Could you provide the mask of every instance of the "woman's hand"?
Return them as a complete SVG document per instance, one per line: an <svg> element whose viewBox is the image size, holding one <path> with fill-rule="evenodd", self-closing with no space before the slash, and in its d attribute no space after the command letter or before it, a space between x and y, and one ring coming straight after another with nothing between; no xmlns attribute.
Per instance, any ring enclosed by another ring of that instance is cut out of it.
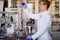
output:
<svg viewBox="0 0 60 40"><path fill-rule="evenodd" d="M28 40L32 40L32 38L29 34L26 38Z"/></svg>

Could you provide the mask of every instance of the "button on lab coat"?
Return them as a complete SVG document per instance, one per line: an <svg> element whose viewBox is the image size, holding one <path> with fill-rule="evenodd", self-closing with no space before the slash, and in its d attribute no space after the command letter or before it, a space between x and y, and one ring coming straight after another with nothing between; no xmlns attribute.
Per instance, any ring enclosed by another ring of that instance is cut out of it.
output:
<svg viewBox="0 0 60 40"><path fill-rule="evenodd" d="M27 15L31 18L37 20L37 32L35 33L31 36L33 40L37 39L38 37L38 40L52 40L51 36L49 35L48 30L51 24L51 17L49 13L49 11L47 11L36 14L31 13L28 9L24 9L24 11L26 14Z"/></svg>

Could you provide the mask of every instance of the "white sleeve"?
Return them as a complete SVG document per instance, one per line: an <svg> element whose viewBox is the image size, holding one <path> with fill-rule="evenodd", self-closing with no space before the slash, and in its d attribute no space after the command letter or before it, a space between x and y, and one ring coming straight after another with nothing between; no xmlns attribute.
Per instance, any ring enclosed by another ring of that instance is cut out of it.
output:
<svg viewBox="0 0 60 40"><path fill-rule="evenodd" d="M40 13L38 14L34 14L27 9L24 9L24 11L27 15L28 16L33 19L39 19L40 15Z"/></svg>
<svg viewBox="0 0 60 40"><path fill-rule="evenodd" d="M49 25L51 22L51 20L49 16L45 16L41 19L40 20L42 21L39 22L38 29L36 33L32 35L33 40L34 39L38 38L38 37L43 35L49 27Z"/></svg>

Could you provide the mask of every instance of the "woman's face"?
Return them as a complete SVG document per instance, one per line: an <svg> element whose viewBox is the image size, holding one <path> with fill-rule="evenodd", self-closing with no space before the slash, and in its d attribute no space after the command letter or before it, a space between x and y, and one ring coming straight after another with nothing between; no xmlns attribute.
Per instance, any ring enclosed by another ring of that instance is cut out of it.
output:
<svg viewBox="0 0 60 40"><path fill-rule="evenodd" d="M43 2L40 2L39 6L40 10L41 11L45 10L47 6L48 5L44 5Z"/></svg>

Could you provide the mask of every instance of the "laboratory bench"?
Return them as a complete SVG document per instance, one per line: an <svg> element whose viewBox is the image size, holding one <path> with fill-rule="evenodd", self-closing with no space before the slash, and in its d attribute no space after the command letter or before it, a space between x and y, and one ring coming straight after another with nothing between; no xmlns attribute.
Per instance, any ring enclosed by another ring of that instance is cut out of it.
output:
<svg viewBox="0 0 60 40"><path fill-rule="evenodd" d="M14 34L4 37L6 38L1 38L0 36L0 40L26 40L26 37L28 34L26 35L25 31L24 33L22 33L23 38L16 37L20 35L18 34ZM33 34L31 33L29 34L31 35Z"/></svg>
<svg viewBox="0 0 60 40"><path fill-rule="evenodd" d="M17 36L13 35L15 36L10 37L0 38L0 40L26 40L26 38L17 38Z"/></svg>
<svg viewBox="0 0 60 40"><path fill-rule="evenodd" d="M19 39L14 37L9 37L11 38L0 39L1 40L26 40L26 38Z"/></svg>

